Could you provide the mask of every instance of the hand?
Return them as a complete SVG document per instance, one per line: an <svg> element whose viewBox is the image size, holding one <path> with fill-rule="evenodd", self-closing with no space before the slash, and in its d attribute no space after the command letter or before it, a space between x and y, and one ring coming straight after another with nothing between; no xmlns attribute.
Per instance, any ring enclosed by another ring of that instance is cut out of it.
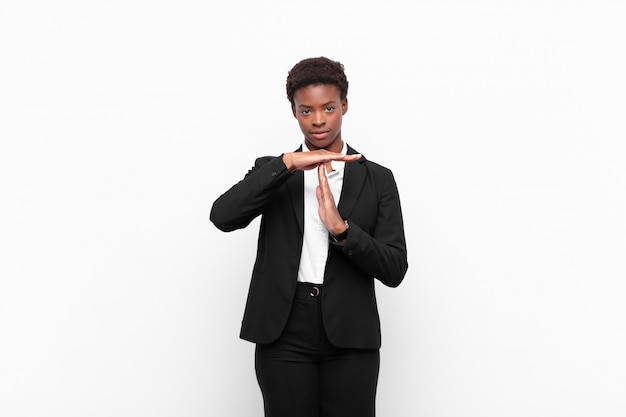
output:
<svg viewBox="0 0 626 417"><path fill-rule="evenodd" d="M331 161L341 161L350 162L355 161L361 158L361 154L344 155L340 153L330 152L324 149L320 149L315 151L286 153L283 156L283 160L289 171L293 172L297 170L309 170L317 167Z"/></svg>
<svg viewBox="0 0 626 417"><path fill-rule="evenodd" d="M320 218L330 233L335 236L340 234L345 231L346 227L344 221L339 213L330 188L326 174L325 163L320 163L318 166L318 174L319 184L316 189L316 194L319 206L318 211Z"/></svg>

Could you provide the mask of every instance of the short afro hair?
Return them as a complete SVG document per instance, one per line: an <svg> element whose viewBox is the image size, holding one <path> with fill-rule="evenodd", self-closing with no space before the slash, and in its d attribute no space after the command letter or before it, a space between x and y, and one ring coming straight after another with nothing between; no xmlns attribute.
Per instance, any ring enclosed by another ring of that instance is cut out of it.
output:
<svg viewBox="0 0 626 417"><path fill-rule="evenodd" d="M344 67L340 62L324 57L308 58L297 63L289 72L287 77L286 86L287 97L291 103L292 107L294 106L294 95L296 90L312 85L324 84L336 86L339 90L341 100L346 99L348 90L348 81L344 71Z"/></svg>

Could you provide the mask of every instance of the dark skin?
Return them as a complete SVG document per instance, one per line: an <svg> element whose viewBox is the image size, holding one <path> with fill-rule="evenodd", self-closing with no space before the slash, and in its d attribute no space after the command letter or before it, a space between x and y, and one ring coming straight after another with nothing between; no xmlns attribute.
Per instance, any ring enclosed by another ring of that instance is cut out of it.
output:
<svg viewBox="0 0 626 417"><path fill-rule="evenodd" d="M283 154L283 160L289 171L317 169L319 182L316 192L319 206L318 211L321 220L332 235L338 235L345 231L346 227L342 218L339 213L327 180L326 170L332 170L331 161L340 161L351 162L360 159L361 154L349 155L342 155L343 142L341 138L341 127L343 115L347 112L348 106L347 98L341 99L339 90L335 85L315 84L296 90L294 94L293 115L298 121L301 130L305 137L305 143L310 152L295 152Z"/></svg>

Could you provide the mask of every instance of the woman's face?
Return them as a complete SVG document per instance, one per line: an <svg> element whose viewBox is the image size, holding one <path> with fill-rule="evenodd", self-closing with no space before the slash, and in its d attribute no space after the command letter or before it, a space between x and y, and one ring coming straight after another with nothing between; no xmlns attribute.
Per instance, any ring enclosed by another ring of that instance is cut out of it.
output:
<svg viewBox="0 0 626 417"><path fill-rule="evenodd" d="M343 146L341 135L342 118L348 109L347 99L341 99L339 90L335 85L315 84L296 90L294 94L294 100L293 113L298 121L301 130L305 137L305 141L310 150L323 149L334 152L341 152Z"/></svg>

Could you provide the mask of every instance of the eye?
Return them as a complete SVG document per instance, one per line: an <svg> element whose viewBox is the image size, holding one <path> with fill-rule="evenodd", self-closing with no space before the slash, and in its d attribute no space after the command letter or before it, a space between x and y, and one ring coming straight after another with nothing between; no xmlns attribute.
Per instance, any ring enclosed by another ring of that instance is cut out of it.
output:
<svg viewBox="0 0 626 417"><path fill-rule="evenodd" d="M327 106L326 109L327 112L331 112L335 110L335 107L333 106Z"/></svg>
<svg viewBox="0 0 626 417"><path fill-rule="evenodd" d="M308 115L312 112L311 111L307 109L308 110L302 110L301 113L303 115Z"/></svg>

